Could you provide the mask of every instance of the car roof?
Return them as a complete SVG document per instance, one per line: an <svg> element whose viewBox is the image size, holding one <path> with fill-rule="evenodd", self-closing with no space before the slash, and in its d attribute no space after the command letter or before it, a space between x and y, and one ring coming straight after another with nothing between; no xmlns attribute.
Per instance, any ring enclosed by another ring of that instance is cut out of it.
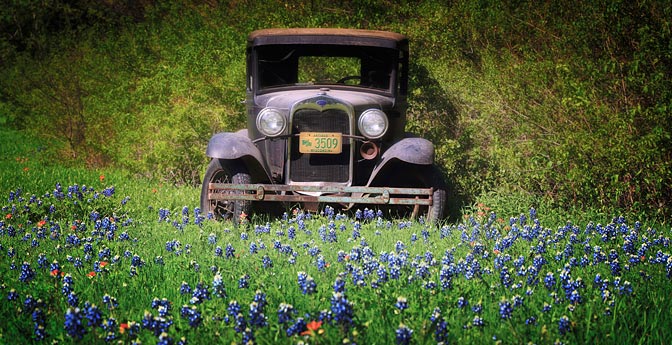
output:
<svg viewBox="0 0 672 345"><path fill-rule="evenodd" d="M350 29L328 28L274 28L272 29L264 29L251 32L248 37L248 47L264 45L285 44L318 44L341 45L370 46L396 49L403 50L408 50L408 40L406 36L393 32L374 30Z"/></svg>

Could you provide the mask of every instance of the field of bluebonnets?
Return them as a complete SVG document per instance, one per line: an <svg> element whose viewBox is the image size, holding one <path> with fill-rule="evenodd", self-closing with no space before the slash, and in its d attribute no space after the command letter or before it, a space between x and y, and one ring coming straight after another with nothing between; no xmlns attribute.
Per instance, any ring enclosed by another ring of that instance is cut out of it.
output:
<svg viewBox="0 0 672 345"><path fill-rule="evenodd" d="M394 219L369 208L346 214L326 206L316 215L292 208L279 219L255 217L239 226L214 221L197 209L197 188L169 186L129 177L122 172L68 168L47 164L40 157L40 147L13 133L2 131L0 250L0 343L144 343L148 344L251 343L365 344L498 343L619 343L672 344L670 306L672 263L669 228L646 223L645 219L603 216L574 222L535 205L510 205L521 212L503 214L483 203L465 209L462 221L435 225L416 220Z"/></svg>

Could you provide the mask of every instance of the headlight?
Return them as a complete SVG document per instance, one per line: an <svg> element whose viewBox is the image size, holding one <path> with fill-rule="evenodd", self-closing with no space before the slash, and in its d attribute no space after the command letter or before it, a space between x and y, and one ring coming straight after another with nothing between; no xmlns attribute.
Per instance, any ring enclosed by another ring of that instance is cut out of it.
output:
<svg viewBox="0 0 672 345"><path fill-rule="evenodd" d="M262 134L266 136L273 137L277 136L283 133L286 127L286 120L282 113L278 110L273 108L265 108L259 113L257 117L256 122L257 127Z"/></svg>
<svg viewBox="0 0 672 345"><path fill-rule="evenodd" d="M386 133L388 126L388 120L386 114L380 110L376 109L370 109L363 112L358 121L358 127L361 133L366 137L370 139L377 139L381 137Z"/></svg>

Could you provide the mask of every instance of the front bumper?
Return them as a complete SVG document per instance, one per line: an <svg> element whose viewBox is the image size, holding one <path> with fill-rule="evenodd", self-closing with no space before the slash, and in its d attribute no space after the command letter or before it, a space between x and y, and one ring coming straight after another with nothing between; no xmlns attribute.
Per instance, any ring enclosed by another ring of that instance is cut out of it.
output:
<svg viewBox="0 0 672 345"><path fill-rule="evenodd" d="M352 205L357 204L372 204L422 206L432 207L433 188L404 188L382 187L344 186L321 186L289 185L261 184L244 184L210 183L208 189L208 200L238 200L261 201L271 201L297 203L324 203ZM302 193L321 193L321 195L307 195Z"/></svg>

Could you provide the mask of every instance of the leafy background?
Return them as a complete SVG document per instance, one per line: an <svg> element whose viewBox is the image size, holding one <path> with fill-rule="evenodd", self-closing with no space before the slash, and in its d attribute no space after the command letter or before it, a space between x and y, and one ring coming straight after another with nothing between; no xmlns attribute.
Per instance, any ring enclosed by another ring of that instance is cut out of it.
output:
<svg viewBox="0 0 672 345"><path fill-rule="evenodd" d="M207 160L203 152L210 136L219 131L234 131L244 126L245 42L250 30L272 27L340 27L389 30L407 34L412 45L411 88L408 129L432 140L437 146L437 157L453 187L453 208L459 208L484 194L505 195L572 210L590 208L644 212L664 222L672 215L672 142L671 138L672 118L672 4L664 0L524 1L390 1L386 0L332 1L168 1L16 0L0 7L0 125L47 139L47 162L76 166L121 168L132 174L177 184L198 185Z"/></svg>

